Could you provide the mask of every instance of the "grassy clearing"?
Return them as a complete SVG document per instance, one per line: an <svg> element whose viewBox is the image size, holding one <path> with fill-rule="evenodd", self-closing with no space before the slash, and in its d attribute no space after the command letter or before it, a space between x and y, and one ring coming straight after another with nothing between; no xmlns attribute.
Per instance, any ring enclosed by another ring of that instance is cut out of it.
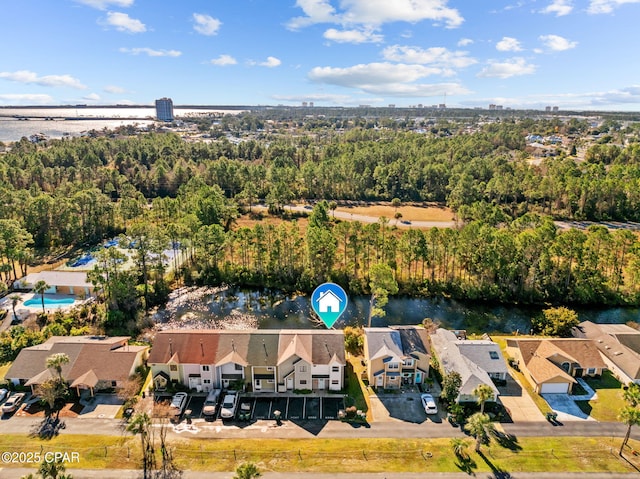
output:
<svg viewBox="0 0 640 479"><path fill-rule="evenodd" d="M361 374L364 368L361 363L361 357L355 357L351 356L348 358L347 373L347 394L355 400L355 405L357 409L367 412L367 418L370 422L372 419L371 410L368 393L361 379Z"/></svg>
<svg viewBox="0 0 640 479"><path fill-rule="evenodd" d="M415 221L439 221L446 222L453 221L454 217L453 212L448 208L444 206L424 206L402 205L397 210L402 216L402 220ZM378 218L382 216L394 221L396 210L390 203L378 203L366 206L338 206L337 211L374 217Z"/></svg>
<svg viewBox="0 0 640 479"><path fill-rule="evenodd" d="M183 469L214 471L233 471L241 462L254 461L262 471L298 471L343 473L356 472L460 472L448 438L438 439L270 439L266 441L262 439L186 439L171 442L178 465ZM469 448L474 472L506 471L511 472L529 471L534 472L553 471L592 472L631 472L630 466L618 458L617 453L621 439L597 438L554 437L550 438L526 438L512 442L510 449L493 442L490 448L485 447L481 457ZM76 452L80 453L80 463L68 469L73 474L73 467L102 469L137 468L140 458L137 438L121 438L109 436L78 436L64 435L45 442L16 435L1 435L0 448L5 451L42 451ZM630 445L635 449L640 449L640 442L631 440Z"/></svg>
<svg viewBox="0 0 640 479"><path fill-rule="evenodd" d="M597 392L597 399L589 401L575 401L582 411L599 421L617 421L617 417L620 411L625 405L622 394L621 384L609 371L605 371L599 379L584 378L587 383Z"/></svg>

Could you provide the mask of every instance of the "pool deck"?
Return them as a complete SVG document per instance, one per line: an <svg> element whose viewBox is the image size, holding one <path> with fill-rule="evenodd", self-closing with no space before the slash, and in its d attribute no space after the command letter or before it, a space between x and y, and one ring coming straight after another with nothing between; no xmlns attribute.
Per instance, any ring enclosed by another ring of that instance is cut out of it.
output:
<svg viewBox="0 0 640 479"><path fill-rule="evenodd" d="M8 316L13 316L13 310L11 297L15 294L21 297L15 309L18 319L22 321L32 314L37 314L42 312L42 308L40 295L31 292L27 293L14 293L6 296L0 300L0 308L8 310ZM58 310L68 310L84 302L72 295L50 294L45 294L45 312L52 313ZM61 299L74 299L73 304L55 305L46 305L46 299L60 300ZM23 304L30 299L34 299L39 302L31 306Z"/></svg>

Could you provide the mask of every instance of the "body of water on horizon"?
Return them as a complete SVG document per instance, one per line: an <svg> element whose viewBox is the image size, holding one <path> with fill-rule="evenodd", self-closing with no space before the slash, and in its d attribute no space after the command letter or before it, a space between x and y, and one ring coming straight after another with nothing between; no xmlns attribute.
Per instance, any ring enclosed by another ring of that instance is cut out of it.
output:
<svg viewBox="0 0 640 479"><path fill-rule="evenodd" d="M91 130L113 129L122 126L135 124L146 126L155 122L155 107L137 107L133 108L119 107L98 108L86 107L69 107L55 108L0 108L0 142L18 141L22 138L41 133L53 139L65 136L79 136ZM237 114L241 110L203 109L174 108L175 117L194 116L213 113L223 113Z"/></svg>

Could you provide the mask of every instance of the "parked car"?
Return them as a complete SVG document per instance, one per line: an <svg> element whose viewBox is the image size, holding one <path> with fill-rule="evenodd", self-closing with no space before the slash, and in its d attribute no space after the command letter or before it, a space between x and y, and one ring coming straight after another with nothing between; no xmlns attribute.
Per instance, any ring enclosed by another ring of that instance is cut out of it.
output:
<svg viewBox="0 0 640 479"><path fill-rule="evenodd" d="M208 393L207 397L204 403L202 412L205 418L211 419L215 417L218 411L218 406L220 398L221 390L219 389L214 389Z"/></svg>
<svg viewBox="0 0 640 479"><path fill-rule="evenodd" d="M224 397L223 402L221 407L220 416L223 419L232 419L235 415L238 402L238 395L235 393L227 393Z"/></svg>
<svg viewBox="0 0 640 479"><path fill-rule="evenodd" d="M7 396L8 396L9 392L7 389L3 388L1 389L0 390L0 401L4 400Z"/></svg>
<svg viewBox="0 0 640 479"><path fill-rule="evenodd" d="M11 413L16 411L24 399L26 395L25 393L15 393L7 399L5 403L2 406L2 413L6 414Z"/></svg>
<svg viewBox="0 0 640 479"><path fill-rule="evenodd" d="M421 401L424 408L426 414L431 415L438 413L438 409L435 400L431 394L421 394Z"/></svg>
<svg viewBox="0 0 640 479"><path fill-rule="evenodd" d="M187 403L188 397L187 393L183 392L178 392L173 396L170 407L171 412L173 416L177 417L181 416Z"/></svg>

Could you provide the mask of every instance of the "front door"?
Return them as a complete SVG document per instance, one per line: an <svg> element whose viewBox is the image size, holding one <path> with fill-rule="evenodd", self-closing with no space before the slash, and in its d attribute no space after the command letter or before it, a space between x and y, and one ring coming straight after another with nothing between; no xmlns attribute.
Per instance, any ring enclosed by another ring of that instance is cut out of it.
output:
<svg viewBox="0 0 640 479"><path fill-rule="evenodd" d="M294 383L293 378L287 378L286 381L286 386L287 390L293 390L294 386Z"/></svg>
<svg viewBox="0 0 640 479"><path fill-rule="evenodd" d="M256 379L254 382L254 390L258 391L261 390L261 381L260 379Z"/></svg>
<svg viewBox="0 0 640 479"><path fill-rule="evenodd" d="M422 373L419 371L418 370L415 374L415 384L421 384L422 382Z"/></svg>
<svg viewBox="0 0 640 479"><path fill-rule="evenodd" d="M320 378L318 379L317 388L319 390L324 390L325 388L325 380L324 378Z"/></svg>

